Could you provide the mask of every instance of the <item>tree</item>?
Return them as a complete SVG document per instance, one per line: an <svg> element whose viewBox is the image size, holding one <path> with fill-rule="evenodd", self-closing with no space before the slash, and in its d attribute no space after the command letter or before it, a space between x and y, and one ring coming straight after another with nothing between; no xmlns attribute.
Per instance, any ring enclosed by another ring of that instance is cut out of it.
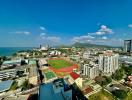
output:
<svg viewBox="0 0 132 100"><path fill-rule="evenodd" d="M10 89L12 90L16 90L18 88L18 84L15 80L12 84Z"/></svg>
<svg viewBox="0 0 132 100"><path fill-rule="evenodd" d="M117 80L121 80L123 78L124 74L124 70L122 69L120 69L116 71L112 76L113 79Z"/></svg>
<svg viewBox="0 0 132 100"><path fill-rule="evenodd" d="M111 77L103 76L97 76L95 79L95 81L103 87L104 86L108 84L112 81Z"/></svg>
<svg viewBox="0 0 132 100"><path fill-rule="evenodd" d="M113 82L112 81L111 77L106 77L106 81L109 83Z"/></svg>
<svg viewBox="0 0 132 100"><path fill-rule="evenodd" d="M29 80L25 80L25 81L22 85L22 89L25 90L30 89L34 87L32 83L31 85L28 81Z"/></svg>
<svg viewBox="0 0 132 100"><path fill-rule="evenodd" d="M3 61L7 60L9 59L5 56L2 57Z"/></svg>
<svg viewBox="0 0 132 100"><path fill-rule="evenodd" d="M131 75L132 73L132 66L128 66L130 67L124 67L124 70L126 74Z"/></svg>
<svg viewBox="0 0 132 100"><path fill-rule="evenodd" d="M127 92L123 90L116 90L112 91L112 94L116 96L117 98L121 99L125 99L127 96Z"/></svg>
<svg viewBox="0 0 132 100"><path fill-rule="evenodd" d="M17 75L20 77L22 77L24 73L24 71L17 71Z"/></svg>

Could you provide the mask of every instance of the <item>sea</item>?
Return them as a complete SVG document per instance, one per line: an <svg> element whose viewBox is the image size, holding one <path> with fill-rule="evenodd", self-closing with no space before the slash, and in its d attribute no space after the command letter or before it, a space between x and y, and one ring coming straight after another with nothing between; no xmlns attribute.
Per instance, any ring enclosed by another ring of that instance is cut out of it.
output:
<svg viewBox="0 0 132 100"><path fill-rule="evenodd" d="M0 56L11 56L15 53L22 50L32 50L34 48L32 47L0 47Z"/></svg>

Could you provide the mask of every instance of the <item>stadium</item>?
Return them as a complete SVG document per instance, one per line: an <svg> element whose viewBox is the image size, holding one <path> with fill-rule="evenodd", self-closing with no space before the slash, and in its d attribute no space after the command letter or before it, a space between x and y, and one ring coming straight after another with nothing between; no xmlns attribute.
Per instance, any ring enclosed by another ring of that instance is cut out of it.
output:
<svg viewBox="0 0 132 100"><path fill-rule="evenodd" d="M73 63L73 62L67 60L62 58L52 58L48 60L49 68L57 74L57 75L62 76L63 76L72 72L73 72L73 71L78 69L78 65Z"/></svg>

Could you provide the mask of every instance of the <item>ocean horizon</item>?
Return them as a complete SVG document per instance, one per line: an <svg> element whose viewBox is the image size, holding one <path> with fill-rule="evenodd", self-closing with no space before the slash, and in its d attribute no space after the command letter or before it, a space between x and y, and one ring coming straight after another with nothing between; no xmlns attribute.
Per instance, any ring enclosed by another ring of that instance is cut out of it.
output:
<svg viewBox="0 0 132 100"><path fill-rule="evenodd" d="M22 50L31 50L36 47L0 47L0 56L11 56L15 53Z"/></svg>

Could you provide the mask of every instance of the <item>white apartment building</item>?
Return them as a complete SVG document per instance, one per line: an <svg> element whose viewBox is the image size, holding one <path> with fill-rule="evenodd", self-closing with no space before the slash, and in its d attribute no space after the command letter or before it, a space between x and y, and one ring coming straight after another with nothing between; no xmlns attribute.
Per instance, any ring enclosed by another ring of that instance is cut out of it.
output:
<svg viewBox="0 0 132 100"><path fill-rule="evenodd" d="M11 78L15 78L16 76L17 71L14 69L8 69L10 70L6 70L0 71L0 80L5 79Z"/></svg>
<svg viewBox="0 0 132 100"><path fill-rule="evenodd" d="M90 51L87 51L83 53L83 57L84 59L88 59L90 55Z"/></svg>
<svg viewBox="0 0 132 100"><path fill-rule="evenodd" d="M92 64L94 65L89 64L85 64L83 67L83 75L87 76L88 78L93 79L97 76L99 75L99 65L97 64Z"/></svg>
<svg viewBox="0 0 132 100"><path fill-rule="evenodd" d="M61 52L56 50L51 51L49 52L50 56L54 56L61 55Z"/></svg>
<svg viewBox="0 0 132 100"><path fill-rule="evenodd" d="M106 51L106 52L103 53L105 54L100 54L99 57L99 70L101 71L106 75L110 75L115 72L118 68L119 67L118 62L119 55L118 54L114 54L114 53L110 51Z"/></svg>

